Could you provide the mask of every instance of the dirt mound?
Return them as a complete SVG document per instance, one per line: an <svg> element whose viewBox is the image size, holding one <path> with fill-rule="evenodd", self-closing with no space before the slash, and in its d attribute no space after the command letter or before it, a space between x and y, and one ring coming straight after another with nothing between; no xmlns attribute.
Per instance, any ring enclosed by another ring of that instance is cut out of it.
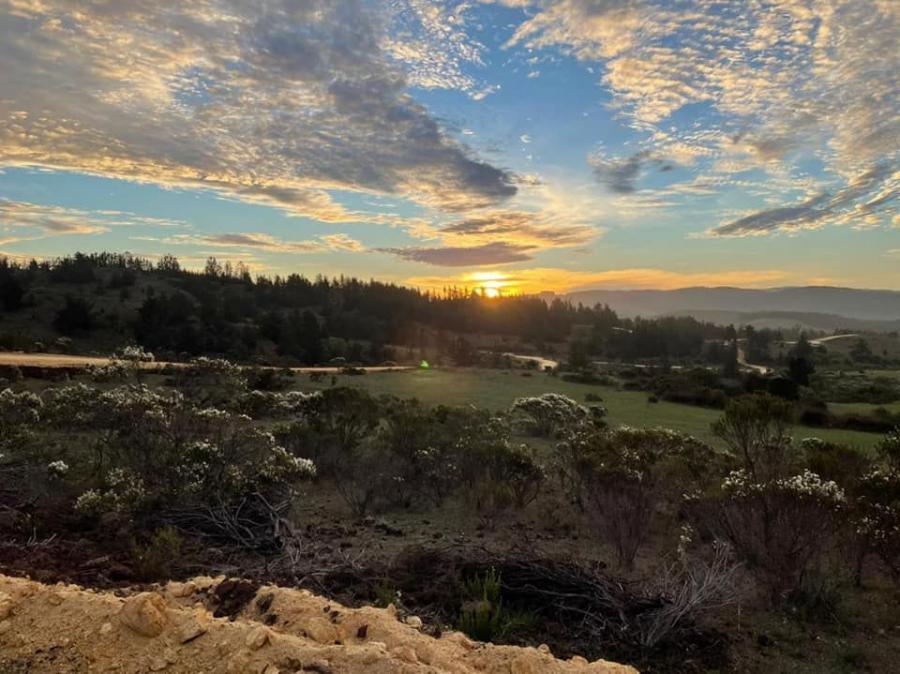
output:
<svg viewBox="0 0 900 674"><path fill-rule="evenodd" d="M154 591L93 592L69 585L48 586L32 581L0 575L0 672L204 672L277 674L281 672L312 672L320 674L371 673L494 674L634 674L634 668L604 661L588 662L582 658L556 660L546 647L524 648L477 643L454 631L436 637L423 633L421 621L411 616L401 621L393 607L350 609L305 591L254 585L222 578L199 578L186 583L171 583Z"/></svg>

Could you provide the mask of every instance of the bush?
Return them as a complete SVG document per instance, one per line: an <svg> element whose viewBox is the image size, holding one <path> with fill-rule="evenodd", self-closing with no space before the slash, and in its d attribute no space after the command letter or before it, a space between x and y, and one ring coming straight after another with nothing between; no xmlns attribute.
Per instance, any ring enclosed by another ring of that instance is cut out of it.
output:
<svg viewBox="0 0 900 674"><path fill-rule="evenodd" d="M712 432L723 440L743 465L752 480L762 482L786 475L797 460L791 446L790 427L794 409L790 403L770 395L757 393L733 399L726 405L724 415L712 425Z"/></svg>
<svg viewBox="0 0 900 674"><path fill-rule="evenodd" d="M132 540L130 548L130 554L131 564L137 579L144 581L153 581L166 579L171 577L176 560L180 557L182 545L182 539L176 530L171 525L156 530L145 544Z"/></svg>
<svg viewBox="0 0 900 674"><path fill-rule="evenodd" d="M713 502L711 528L716 536L728 542L765 588L772 603L779 603L800 590L803 581L811 571L818 569L828 551L832 549L841 511L846 505L846 495L836 483L824 480L808 470L798 475L760 482L754 480L745 468L731 473L723 482L721 496Z"/></svg>
<svg viewBox="0 0 900 674"><path fill-rule="evenodd" d="M571 431L588 418L589 414L587 409L568 397L560 394L552 393L546 393L539 396L526 398L520 398L514 401L510 409L512 415L519 415L527 419L532 432L539 437L547 437L565 430Z"/></svg>
<svg viewBox="0 0 900 674"><path fill-rule="evenodd" d="M688 468L687 472L699 474L709 463L710 450L701 452L702 445L691 438L663 430L632 429L624 427L612 431L596 430L579 433L558 447L556 467L564 489L587 513L592 525L603 539L615 547L618 563L628 569L633 567L636 553L649 536L651 523L658 503L664 493L660 480L667 462L681 462ZM672 480L673 487L684 488L684 484Z"/></svg>

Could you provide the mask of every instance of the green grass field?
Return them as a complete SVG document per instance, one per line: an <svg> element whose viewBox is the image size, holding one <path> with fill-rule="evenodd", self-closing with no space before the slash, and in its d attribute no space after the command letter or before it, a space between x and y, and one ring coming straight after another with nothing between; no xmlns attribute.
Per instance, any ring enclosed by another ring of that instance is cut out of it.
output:
<svg viewBox="0 0 900 674"><path fill-rule="evenodd" d="M880 408L885 409L893 413L900 413L900 401L882 404L860 403L828 403L828 406L831 411L838 414L847 413L872 414L874 410Z"/></svg>
<svg viewBox="0 0 900 674"><path fill-rule="evenodd" d="M518 371L459 369L431 369L376 373L357 376L338 376L338 385L361 387L376 395L389 394L401 397L415 397L427 404L472 405L497 410L507 408L517 397L537 395L548 392L558 392L584 403L586 393L592 392L602 396L611 423L642 427L660 426L688 433L715 445L720 444L710 432L710 424L722 414L717 410L666 402L648 403L646 392L622 391L611 387L573 383L542 373L524 376ZM869 433L798 426L794 434L796 438L817 437L869 450L879 441L881 436ZM328 378L320 382L312 382L307 375L298 375L296 387L301 390L314 390L326 387L331 383Z"/></svg>

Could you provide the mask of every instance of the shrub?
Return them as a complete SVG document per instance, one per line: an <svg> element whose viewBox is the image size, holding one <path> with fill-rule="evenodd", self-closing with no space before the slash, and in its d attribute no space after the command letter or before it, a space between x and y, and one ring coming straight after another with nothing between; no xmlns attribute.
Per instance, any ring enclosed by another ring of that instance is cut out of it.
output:
<svg viewBox="0 0 900 674"><path fill-rule="evenodd" d="M635 555L649 535L651 520L661 493L658 483L660 465L668 449L681 443L683 437L662 431L621 428L611 431L588 431L577 434L558 448L557 469L565 490L585 509L592 524L602 538L614 546L619 564L629 569L633 567Z"/></svg>
<svg viewBox="0 0 900 674"><path fill-rule="evenodd" d="M534 614L508 608L503 604L501 574L493 568L481 575L477 574L463 581L463 600L458 621L458 629L470 637L480 641L505 641L518 632L532 630L537 620Z"/></svg>
<svg viewBox="0 0 900 674"><path fill-rule="evenodd" d="M145 544L132 540L130 547L130 556L131 564L137 578L144 581L153 581L171 577L174 565L181 555L182 539L176 530L169 525L156 530Z"/></svg>
<svg viewBox="0 0 900 674"><path fill-rule="evenodd" d="M871 462L866 456L856 449L815 438L804 438L799 444L799 449L803 456L806 466L813 472L825 479L834 481L846 489L853 487L870 467Z"/></svg>
<svg viewBox="0 0 900 674"><path fill-rule="evenodd" d="M536 397L520 398L514 401L510 409L511 414L523 416L527 419L534 434L540 437L547 437L564 430L572 430L587 419L589 414L587 409L568 397L560 394L552 393L546 393Z"/></svg>
<svg viewBox="0 0 900 674"><path fill-rule="evenodd" d="M42 400L34 394L26 391L17 393L11 389L7 388L0 391L0 450L10 451L22 449L33 436L34 429L40 419L43 406Z"/></svg>
<svg viewBox="0 0 900 674"><path fill-rule="evenodd" d="M791 447L790 426L793 415L793 409L790 403L770 395L757 393L733 399L726 405L724 415L712 425L712 432L724 441L741 462L752 480L762 482L786 475L795 460Z"/></svg>
<svg viewBox="0 0 900 674"><path fill-rule="evenodd" d="M867 554L874 554L878 556L896 580L900 581L900 472L881 469L875 469L861 478L857 490L857 495L854 505L853 520L860 547L860 558L857 573L858 581L861 570L862 557Z"/></svg>
<svg viewBox="0 0 900 674"><path fill-rule="evenodd" d="M881 459L895 472L900 472L900 426L896 426L892 431L888 432L878 445L876 450Z"/></svg>
<svg viewBox="0 0 900 674"><path fill-rule="evenodd" d="M846 496L835 482L823 480L817 475L807 470L798 475L761 482L754 480L745 468L734 471L723 481L721 497L714 503L712 529L716 535L728 542L766 589L772 603L778 603L799 590L808 573L818 567L833 544L840 511L846 507Z"/></svg>

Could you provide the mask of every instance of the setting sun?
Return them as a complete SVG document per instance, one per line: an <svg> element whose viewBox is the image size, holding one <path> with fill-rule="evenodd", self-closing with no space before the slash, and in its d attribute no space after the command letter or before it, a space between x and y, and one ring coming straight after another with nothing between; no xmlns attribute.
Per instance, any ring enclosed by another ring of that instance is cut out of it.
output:
<svg viewBox="0 0 900 674"><path fill-rule="evenodd" d="M516 290L512 287L510 276L504 273L491 271L492 272L474 272L463 276L461 280L464 286L477 292L483 296L489 298L496 298L512 294L516 294Z"/></svg>

